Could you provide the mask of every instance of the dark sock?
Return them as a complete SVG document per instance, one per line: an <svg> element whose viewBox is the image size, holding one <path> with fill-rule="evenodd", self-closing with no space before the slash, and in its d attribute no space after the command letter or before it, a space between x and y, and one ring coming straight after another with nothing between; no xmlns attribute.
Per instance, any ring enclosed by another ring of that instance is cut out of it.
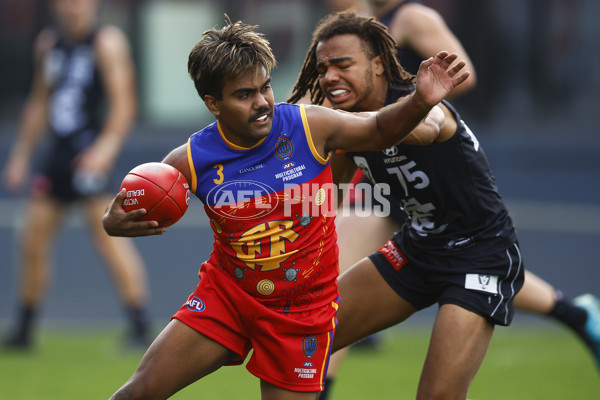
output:
<svg viewBox="0 0 600 400"><path fill-rule="evenodd" d="M574 306L570 300L565 299L561 292L557 291L556 297L557 297L555 305L548 315L558 320L570 328L589 345L590 343L585 331L585 325L587 321L587 312L579 307Z"/></svg>
<svg viewBox="0 0 600 400"><path fill-rule="evenodd" d="M148 338L149 323L145 307L130 307L127 309L127 313L130 320L131 324L132 331L131 332L133 337Z"/></svg>
<svg viewBox="0 0 600 400"><path fill-rule="evenodd" d="M324 384L324 388L321 392L318 398L318 400L327 400L329 394L328 394L334 381L334 379L332 378L326 378Z"/></svg>
<svg viewBox="0 0 600 400"><path fill-rule="evenodd" d="M12 331L7 339L7 344L22 345L30 345L31 340L33 325L37 312L35 308L29 306L21 305L18 310L17 321L13 331Z"/></svg>

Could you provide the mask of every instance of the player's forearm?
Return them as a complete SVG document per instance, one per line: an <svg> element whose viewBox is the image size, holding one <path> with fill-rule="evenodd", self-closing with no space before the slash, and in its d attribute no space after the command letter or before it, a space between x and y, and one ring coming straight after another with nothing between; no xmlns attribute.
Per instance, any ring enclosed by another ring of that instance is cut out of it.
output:
<svg viewBox="0 0 600 400"><path fill-rule="evenodd" d="M20 129L11 151L11 157L25 158L29 160L47 124L46 113L46 103L38 99L29 99L24 107L20 123Z"/></svg>
<svg viewBox="0 0 600 400"><path fill-rule="evenodd" d="M378 112L376 116L377 120L377 128L379 140L382 142L383 148L389 147L400 142L414 130L428 114L432 107L421 101L413 92L405 101L393 104L385 107Z"/></svg>
<svg viewBox="0 0 600 400"><path fill-rule="evenodd" d="M445 114L441 107L435 106L428 114L403 141L403 143L414 145L427 145L433 143L439 136L445 120Z"/></svg>
<svg viewBox="0 0 600 400"><path fill-rule="evenodd" d="M135 118L136 108L134 100L113 106L111 109L101 132L94 146L94 150L107 160L113 161L117 157L121 150L131 131Z"/></svg>

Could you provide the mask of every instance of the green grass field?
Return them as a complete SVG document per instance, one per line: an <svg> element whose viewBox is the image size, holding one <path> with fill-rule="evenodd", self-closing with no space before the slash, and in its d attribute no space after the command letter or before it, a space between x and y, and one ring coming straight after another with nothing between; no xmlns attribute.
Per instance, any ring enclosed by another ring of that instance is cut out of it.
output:
<svg viewBox="0 0 600 400"><path fill-rule="evenodd" d="M595 400L600 399L600 375L589 353L571 333L559 327L542 325L525 328L498 328L483 365L472 385L469 398L473 400L486 399ZM100 332L43 330L37 350L31 354L0 352L0 398L14 400L57 400L106 399L131 375L142 354L123 354L118 351L119 334L113 331ZM384 333L380 348L374 351L353 350L342 367L333 391L333 399L359 400L386 399L414 399L419 374L428 343L429 328L401 327ZM241 366L224 368L178 393L172 399L217 399L222 400L259 399L258 381Z"/></svg>

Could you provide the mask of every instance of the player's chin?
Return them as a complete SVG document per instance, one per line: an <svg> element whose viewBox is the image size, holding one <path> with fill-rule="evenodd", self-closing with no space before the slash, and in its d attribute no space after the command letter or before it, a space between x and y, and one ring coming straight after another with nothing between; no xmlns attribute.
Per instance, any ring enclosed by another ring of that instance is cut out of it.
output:
<svg viewBox="0 0 600 400"><path fill-rule="evenodd" d="M331 105L333 109L340 110L347 110L352 109L354 105L350 98L347 96L343 97L345 98L335 98L327 97L327 99Z"/></svg>
<svg viewBox="0 0 600 400"><path fill-rule="evenodd" d="M262 138L267 136L270 132L272 128L272 120L273 119L269 118L264 122L252 122L250 127L252 132L255 137Z"/></svg>

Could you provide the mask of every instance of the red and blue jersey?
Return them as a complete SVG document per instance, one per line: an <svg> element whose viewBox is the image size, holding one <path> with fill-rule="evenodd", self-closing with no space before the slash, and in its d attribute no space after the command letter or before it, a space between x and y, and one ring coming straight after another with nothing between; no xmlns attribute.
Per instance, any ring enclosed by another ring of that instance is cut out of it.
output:
<svg viewBox="0 0 600 400"><path fill-rule="evenodd" d="M214 247L208 262L216 266L241 288L269 308L281 312L308 311L330 304L337 296L337 277L338 273L336 236L334 223L335 213L335 201L329 160L321 157L314 147L303 105L275 104L272 129L268 136L251 148L242 148L228 141L224 136L217 122L192 135L188 141L188 158L192 174L191 189L203 203L214 233Z"/></svg>

